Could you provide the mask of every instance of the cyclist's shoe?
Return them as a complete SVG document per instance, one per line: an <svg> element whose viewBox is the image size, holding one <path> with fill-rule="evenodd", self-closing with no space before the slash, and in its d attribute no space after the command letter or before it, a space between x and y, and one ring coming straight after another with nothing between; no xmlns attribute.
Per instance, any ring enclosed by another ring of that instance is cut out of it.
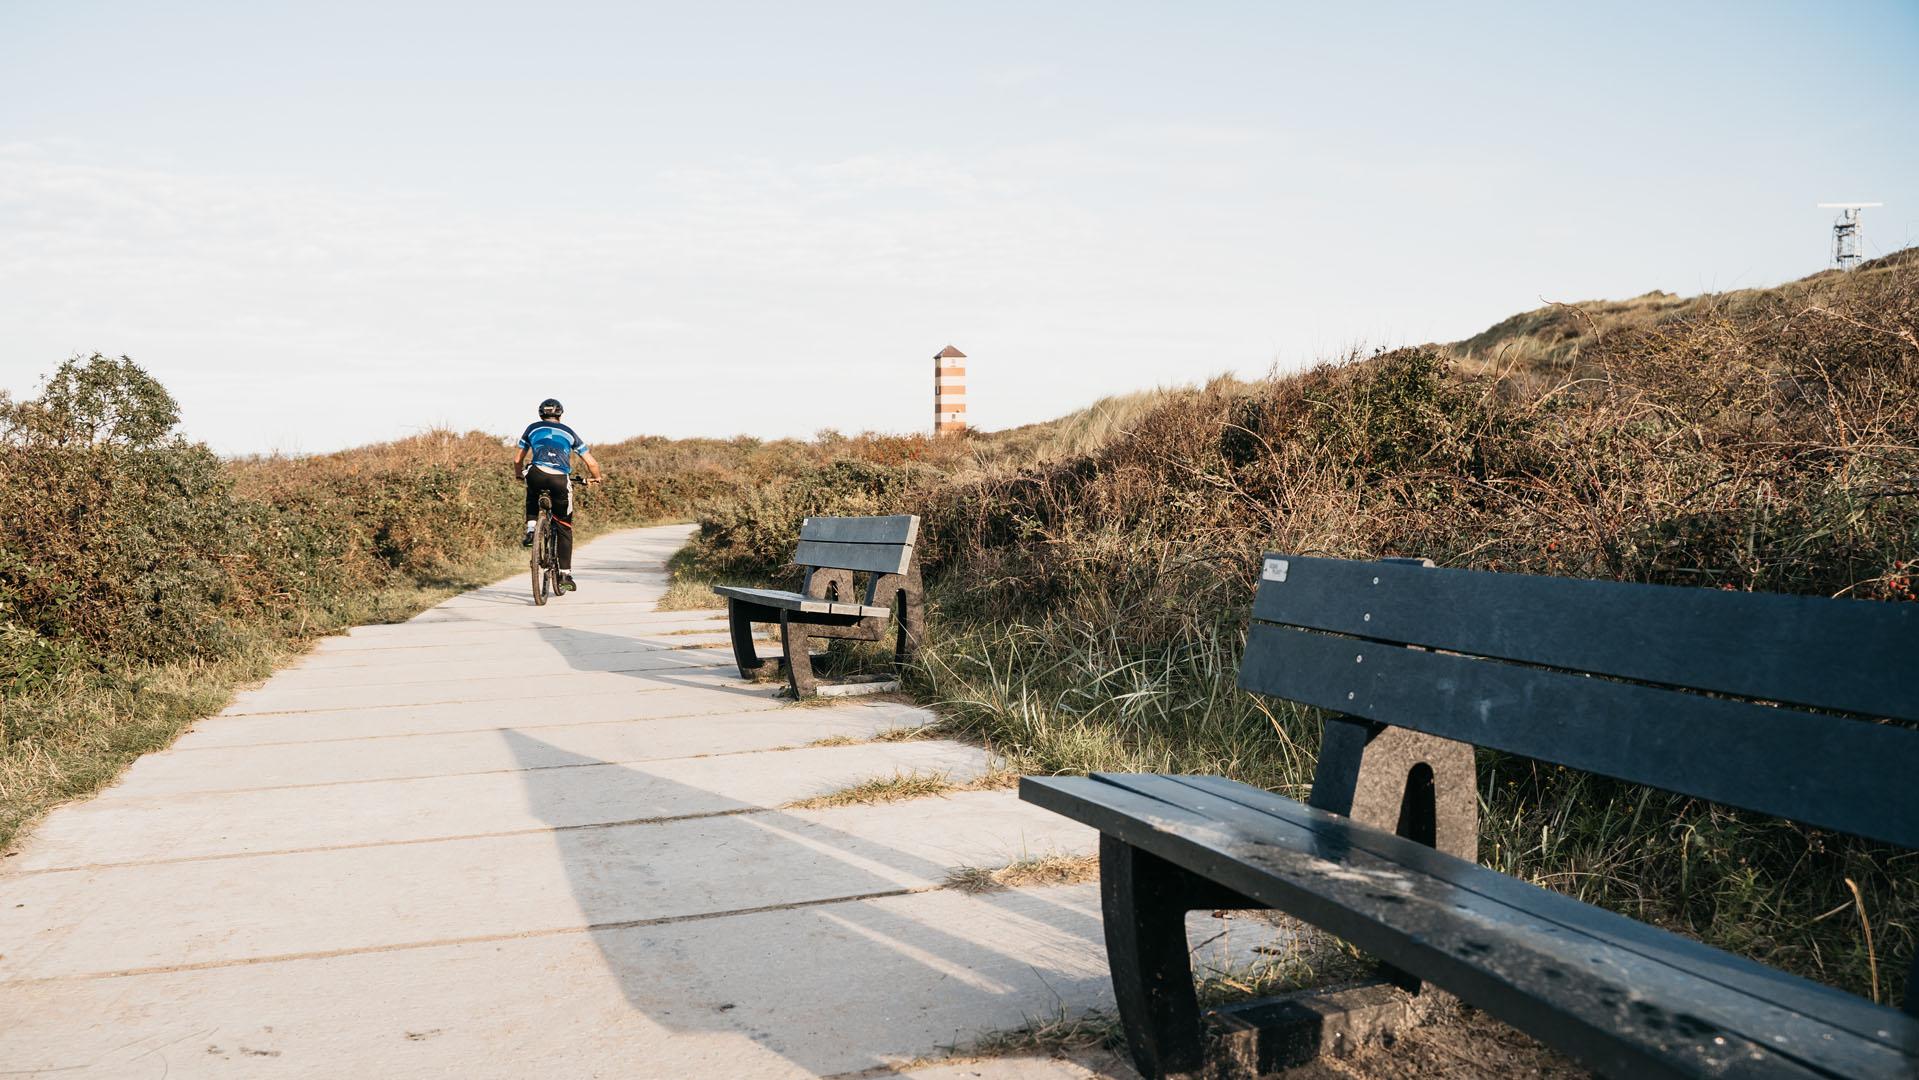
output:
<svg viewBox="0 0 1919 1080"><path fill-rule="evenodd" d="M522 546L530 548L533 545L534 533L533 529L529 528L524 532L522 540Z"/></svg>
<svg viewBox="0 0 1919 1080"><path fill-rule="evenodd" d="M577 585L570 573L562 573L561 578L560 587L563 592L572 592L577 590Z"/></svg>

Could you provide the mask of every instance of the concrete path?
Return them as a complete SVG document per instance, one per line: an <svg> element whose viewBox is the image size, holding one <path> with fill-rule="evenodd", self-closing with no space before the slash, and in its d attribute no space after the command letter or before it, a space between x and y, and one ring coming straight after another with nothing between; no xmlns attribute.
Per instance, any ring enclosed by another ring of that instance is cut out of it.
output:
<svg viewBox="0 0 1919 1080"><path fill-rule="evenodd" d="M581 548L577 594L534 608L522 576L454 598L408 622L333 637L89 801L60 808L0 868L0 1077L776 1077L920 1071L929 1077L1089 1077L1085 1064L1030 1058L919 1065L993 1032L1110 1003L1095 887L1085 885L967 894L947 886L951 870L1094 849L1091 832L993 789L891 804L798 810L788 804L896 773L942 773L960 782L988 770L980 749L944 740L872 741L932 719L911 705L850 699L825 707L793 707L736 676L718 612L658 612L665 563L688 529L671 527L617 533Z"/></svg>

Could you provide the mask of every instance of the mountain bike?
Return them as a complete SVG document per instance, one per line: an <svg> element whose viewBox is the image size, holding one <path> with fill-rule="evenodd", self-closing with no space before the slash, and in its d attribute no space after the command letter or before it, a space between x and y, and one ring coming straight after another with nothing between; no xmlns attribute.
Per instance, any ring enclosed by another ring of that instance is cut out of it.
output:
<svg viewBox="0 0 1919 1080"><path fill-rule="evenodd" d="M558 555L559 530L568 527L553 518L550 494L542 492L539 497L529 568L533 598L536 605L544 605L548 599L564 594L560 569ZM576 486L570 489L575 513L585 504L584 493L599 481L589 478L581 478Z"/></svg>

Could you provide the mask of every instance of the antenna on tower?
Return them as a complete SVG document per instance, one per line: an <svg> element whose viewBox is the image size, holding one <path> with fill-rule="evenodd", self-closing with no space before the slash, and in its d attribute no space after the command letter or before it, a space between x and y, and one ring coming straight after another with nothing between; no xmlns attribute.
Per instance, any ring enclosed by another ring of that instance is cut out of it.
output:
<svg viewBox="0 0 1919 1080"><path fill-rule="evenodd" d="M1833 264L1843 271L1852 270L1863 260L1860 210L1884 206L1882 202L1827 202L1816 204L1820 208L1832 208L1841 210L1833 225Z"/></svg>

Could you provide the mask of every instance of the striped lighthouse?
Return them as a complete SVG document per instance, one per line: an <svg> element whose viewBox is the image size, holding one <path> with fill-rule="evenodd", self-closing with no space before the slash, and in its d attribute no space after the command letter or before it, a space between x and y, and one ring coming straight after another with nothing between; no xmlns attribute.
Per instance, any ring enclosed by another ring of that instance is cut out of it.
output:
<svg viewBox="0 0 1919 1080"><path fill-rule="evenodd" d="M965 354L949 344L935 356L934 417L934 432L936 436L963 431L967 428L965 396Z"/></svg>

